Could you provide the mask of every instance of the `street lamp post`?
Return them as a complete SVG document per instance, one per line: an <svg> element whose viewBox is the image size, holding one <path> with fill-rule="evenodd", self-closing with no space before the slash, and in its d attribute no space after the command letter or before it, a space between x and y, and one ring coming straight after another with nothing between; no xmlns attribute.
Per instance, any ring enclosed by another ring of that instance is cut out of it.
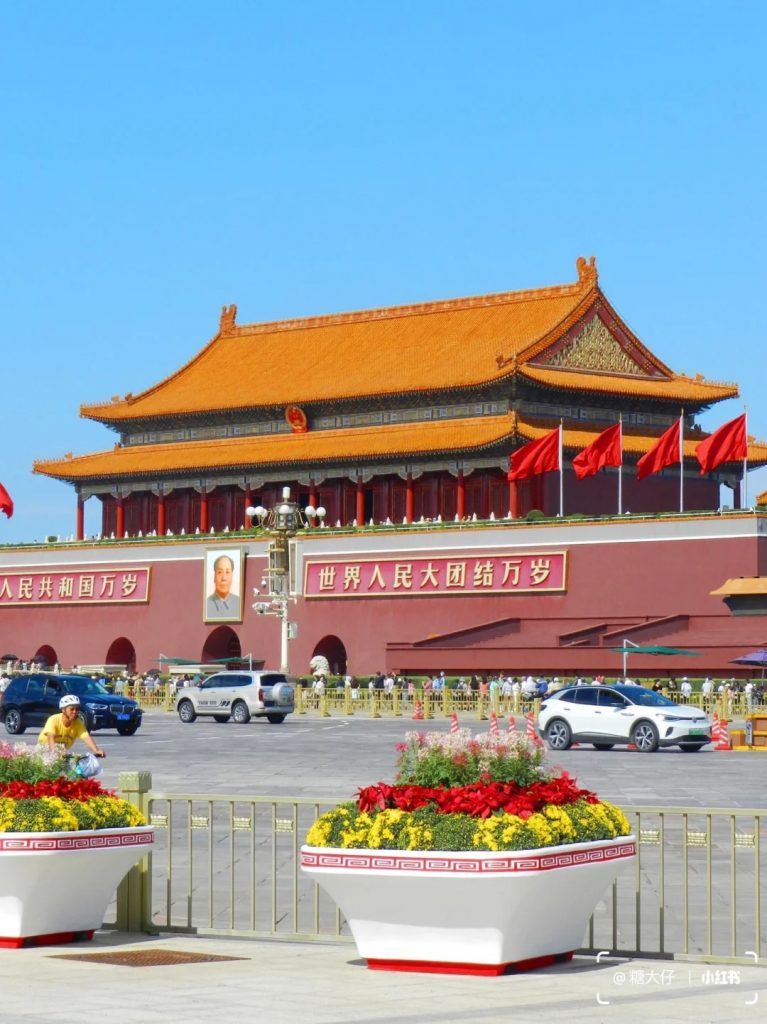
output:
<svg viewBox="0 0 767 1024"><path fill-rule="evenodd" d="M303 510L291 498L290 487L283 487L282 501L270 509L260 506L246 508L246 513L252 521L258 519L258 525L272 534L268 549L269 557L269 566L262 581L262 587L267 591L268 601L260 600L260 590L255 586L253 593L256 599L252 607L259 615L275 615L281 622L281 672L287 674L289 670L288 642L296 636L296 623L289 621L289 601L296 602L295 587L291 585L292 567L291 561L292 555L290 541L300 529L317 521L321 525L327 510L321 507L315 508L310 505Z"/></svg>

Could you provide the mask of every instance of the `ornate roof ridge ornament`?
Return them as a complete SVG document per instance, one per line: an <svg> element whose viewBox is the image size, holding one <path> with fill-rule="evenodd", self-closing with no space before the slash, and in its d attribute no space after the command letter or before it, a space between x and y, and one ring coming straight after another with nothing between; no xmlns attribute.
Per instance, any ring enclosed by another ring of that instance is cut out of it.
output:
<svg viewBox="0 0 767 1024"><path fill-rule="evenodd" d="M219 334L222 336L232 335L236 328L236 320L237 308L236 304L230 304L228 308L223 304L220 317Z"/></svg>
<svg viewBox="0 0 767 1024"><path fill-rule="evenodd" d="M587 261L585 257L581 256L577 258L576 263L579 284L585 287L591 288L596 286L598 282L598 273L596 265L596 258L592 254Z"/></svg>

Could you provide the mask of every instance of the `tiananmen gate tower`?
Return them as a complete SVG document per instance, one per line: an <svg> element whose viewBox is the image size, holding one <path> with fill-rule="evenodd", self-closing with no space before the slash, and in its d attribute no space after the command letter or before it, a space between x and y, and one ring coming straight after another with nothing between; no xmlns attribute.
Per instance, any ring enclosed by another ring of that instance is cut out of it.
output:
<svg viewBox="0 0 767 1024"><path fill-rule="evenodd" d="M759 578L767 572L766 515L741 506L744 469L767 465L767 446L748 437L744 459L727 459L703 476L695 452L706 437L695 418L718 403L738 396L738 386L673 371L637 336L601 290L594 257L577 259L577 281L550 287L257 324L238 324L235 305L223 308L215 337L175 373L144 391L81 407L81 414L116 432L117 442L100 452L36 461L34 471L73 485L76 495L76 534L71 541L3 548L0 558L0 644L62 663L123 663L146 670L164 652L204 661L246 652L273 666L276 625L253 615L248 595L262 577L267 539L251 525L246 508L277 503L286 484L300 505L326 508L325 525L303 530L293 543L298 634L291 644L291 668L305 674L312 654L325 653L333 667L362 674L387 668L402 671L618 671L612 648L620 638L694 648L706 656L705 670L718 671L747 644L761 643L754 615L733 615L715 590L736 578ZM211 557L235 549L241 607L219 624L202 613ZM560 469L509 480L509 456L559 430ZM578 480L572 459L620 422L622 461ZM635 466L677 422L681 428L676 462L638 481ZM84 537L84 502L101 502L101 535ZM722 484L732 489L732 499L720 508Z"/></svg>

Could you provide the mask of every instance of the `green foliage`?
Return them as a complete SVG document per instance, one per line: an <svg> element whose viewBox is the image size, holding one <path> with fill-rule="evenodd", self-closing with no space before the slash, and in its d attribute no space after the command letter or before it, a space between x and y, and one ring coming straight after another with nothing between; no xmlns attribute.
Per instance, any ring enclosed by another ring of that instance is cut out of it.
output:
<svg viewBox="0 0 767 1024"><path fill-rule="evenodd" d="M439 813L432 804L410 812L392 809L361 812L355 803L342 805L323 815L315 822L305 838L309 846L349 849L434 850L446 851L501 850L523 850L598 840L612 839L630 832L629 822L619 809L605 802L595 803L579 800L572 804L548 807L542 812L523 817L502 812L483 818L457 813Z"/></svg>
<svg viewBox="0 0 767 1024"><path fill-rule="evenodd" d="M468 785L489 779L500 782L514 782L523 787L543 778L543 750L529 742L526 736L519 734L493 736L486 734L472 738L469 729L452 734L430 733L408 733L399 749L396 782L400 784L407 783L431 787L441 786L452 787Z"/></svg>
<svg viewBox="0 0 767 1024"><path fill-rule="evenodd" d="M57 778L62 774L64 763L63 755L59 753L51 755L47 747L39 746L29 747L22 743L11 744L0 741L0 784L15 781L33 783Z"/></svg>

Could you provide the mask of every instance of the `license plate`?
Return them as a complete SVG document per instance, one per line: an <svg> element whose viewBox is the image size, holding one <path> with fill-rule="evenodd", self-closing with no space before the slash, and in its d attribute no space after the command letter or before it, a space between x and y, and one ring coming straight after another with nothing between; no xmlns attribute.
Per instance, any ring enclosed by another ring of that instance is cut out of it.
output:
<svg viewBox="0 0 767 1024"><path fill-rule="evenodd" d="M688 734L691 736L702 736L707 734L706 730L700 729L690 729Z"/></svg>
<svg viewBox="0 0 767 1024"><path fill-rule="evenodd" d="M126 721L130 720L130 715L126 713L121 713L116 716L118 721Z"/></svg>

